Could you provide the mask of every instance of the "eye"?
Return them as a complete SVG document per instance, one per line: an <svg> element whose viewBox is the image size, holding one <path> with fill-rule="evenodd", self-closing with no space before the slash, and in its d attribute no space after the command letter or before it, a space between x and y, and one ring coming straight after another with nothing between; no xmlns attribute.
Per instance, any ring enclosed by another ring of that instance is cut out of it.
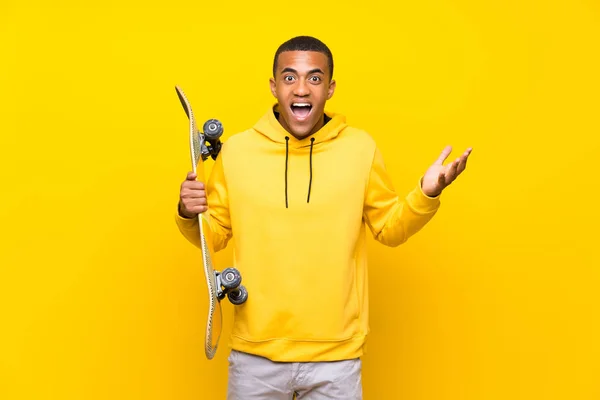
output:
<svg viewBox="0 0 600 400"><path fill-rule="evenodd" d="M283 78L285 82L286 81L291 82L294 78L293 76L289 75L288 75Z"/></svg>
<svg viewBox="0 0 600 400"><path fill-rule="evenodd" d="M310 77L310 80L314 82L318 82L322 80L321 79L319 76L314 76Z"/></svg>

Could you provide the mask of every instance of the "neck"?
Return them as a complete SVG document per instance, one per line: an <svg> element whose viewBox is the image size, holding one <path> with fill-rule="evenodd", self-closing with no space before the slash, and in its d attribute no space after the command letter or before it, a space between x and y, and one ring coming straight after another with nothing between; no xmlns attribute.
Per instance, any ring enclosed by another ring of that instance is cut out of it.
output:
<svg viewBox="0 0 600 400"><path fill-rule="evenodd" d="M292 132L281 114L277 112L274 112L277 119L284 129L294 137L299 140L309 137L313 135L321 129L331 118L328 117L323 113L315 125L308 134L304 136L300 136Z"/></svg>

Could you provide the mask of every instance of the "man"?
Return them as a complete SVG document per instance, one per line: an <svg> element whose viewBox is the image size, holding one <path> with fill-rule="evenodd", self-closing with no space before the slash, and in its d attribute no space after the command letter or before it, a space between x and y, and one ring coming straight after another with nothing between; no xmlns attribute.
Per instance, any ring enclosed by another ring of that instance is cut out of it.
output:
<svg viewBox="0 0 600 400"><path fill-rule="evenodd" d="M324 111L325 104L333 95L336 84L333 78L333 58L327 46L315 38L300 36L283 43L275 54L271 90L277 101L252 128L232 136L224 143L206 185L190 172L182 185L176 221L181 232L192 243L199 247L199 235L196 219L199 213L209 212L215 252L225 248L232 237L235 244L235 266L240 270L249 293L248 302L234 308L235 321L232 329L228 392L228 399L291 399L294 393L301 399L362 399L361 357L368 330L368 296L365 240L367 226L378 241L389 246L398 246L421 229L438 211L442 191L464 170L471 148L447 166L442 165L452 149L447 147L405 198L399 198L386 171L383 159L373 139L364 131L347 125L344 116Z"/></svg>

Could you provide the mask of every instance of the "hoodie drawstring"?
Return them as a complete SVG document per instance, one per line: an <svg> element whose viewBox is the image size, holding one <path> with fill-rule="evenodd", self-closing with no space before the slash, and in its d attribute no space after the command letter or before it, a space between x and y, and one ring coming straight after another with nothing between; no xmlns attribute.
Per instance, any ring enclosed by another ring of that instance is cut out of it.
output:
<svg viewBox="0 0 600 400"><path fill-rule="evenodd" d="M289 137L287 136L285 137L286 143L286 148L285 171L285 200L286 208L288 208L288 170L289 148ZM315 139L311 137L310 153L309 166L309 170L310 174L308 191L307 202L308 203L310 202L310 198L312 182L312 160L313 146Z"/></svg>
<svg viewBox="0 0 600 400"><path fill-rule="evenodd" d="M286 155L285 174L285 196L286 208L288 208L288 197L287 188L288 184L287 180L288 164L288 149L289 137L287 136L285 137L286 143Z"/></svg>
<svg viewBox="0 0 600 400"><path fill-rule="evenodd" d="M313 144L315 139L314 138L311 138L310 154L310 174L309 187L308 192L307 203L309 203L310 199L311 190L312 180L312 158Z"/></svg>

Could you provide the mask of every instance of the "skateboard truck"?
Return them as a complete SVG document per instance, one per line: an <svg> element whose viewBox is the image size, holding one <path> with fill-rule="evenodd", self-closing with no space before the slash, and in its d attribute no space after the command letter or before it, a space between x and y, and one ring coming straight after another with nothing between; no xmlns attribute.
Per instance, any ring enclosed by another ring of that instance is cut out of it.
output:
<svg viewBox="0 0 600 400"><path fill-rule="evenodd" d="M242 278L239 272L236 268L228 267L221 272L215 271L216 284L217 288L217 297L220 302L223 299L227 296L232 304L237 305L243 304L248 299L248 293L246 288L241 283Z"/></svg>
<svg viewBox="0 0 600 400"><path fill-rule="evenodd" d="M216 285L216 295L218 300L221 301L227 296L232 304L239 305L244 303L248 297L248 293L245 287L241 285L241 276L238 270L230 267L220 272L214 270ZM222 143L219 139L223 132L223 127L220 121L216 119L208 119L203 126L203 132L198 132L200 147L200 152L203 162L211 156L215 161L221 148Z"/></svg>
<svg viewBox="0 0 600 400"><path fill-rule="evenodd" d="M219 301L223 300L227 296L232 304L239 305L244 303L248 297L247 289L241 283L241 276L238 270L230 267L220 272L214 270L216 286L216 296ZM215 161L220 151L222 144L220 138L223 133L223 127L221 122L216 119L208 119L203 126L203 132L198 131L198 136L200 147L200 154L203 161L210 157Z"/></svg>
<svg viewBox="0 0 600 400"><path fill-rule="evenodd" d="M198 132L200 145L201 147L200 151L203 162L210 157L215 161L222 144L219 138L223 133L223 127L221 122L216 119L208 119L203 126L203 132Z"/></svg>

